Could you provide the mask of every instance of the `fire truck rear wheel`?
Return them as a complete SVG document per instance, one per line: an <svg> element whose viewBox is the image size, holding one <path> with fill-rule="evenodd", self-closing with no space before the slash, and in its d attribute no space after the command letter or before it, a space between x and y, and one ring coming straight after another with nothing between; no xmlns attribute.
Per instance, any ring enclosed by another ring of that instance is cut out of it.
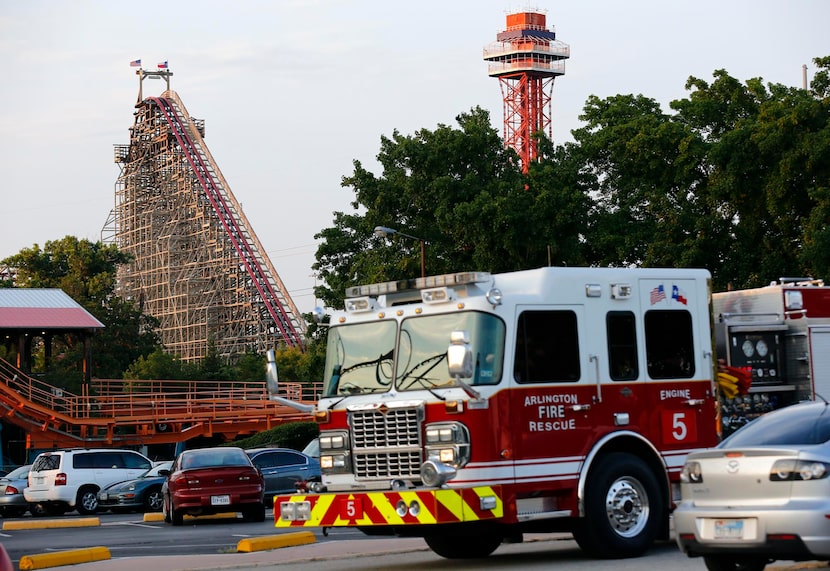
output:
<svg viewBox="0 0 830 571"><path fill-rule="evenodd" d="M584 552L596 557L610 558L635 557L641 555L652 545L660 530L661 517L664 513L663 499L656 476L640 458L624 453L612 453L602 458L591 468L585 492L585 515L574 530L574 537Z"/></svg>
<svg viewBox="0 0 830 571"><path fill-rule="evenodd" d="M477 534L464 534L464 535L449 533L429 535L424 538L431 550L440 556L449 559L469 559L486 557L493 553L503 541L502 535L495 532L484 532Z"/></svg>

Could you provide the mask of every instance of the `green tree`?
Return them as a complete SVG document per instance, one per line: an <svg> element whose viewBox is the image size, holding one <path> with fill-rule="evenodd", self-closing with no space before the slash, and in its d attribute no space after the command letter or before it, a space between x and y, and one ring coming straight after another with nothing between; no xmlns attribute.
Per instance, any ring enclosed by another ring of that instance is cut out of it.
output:
<svg viewBox="0 0 830 571"><path fill-rule="evenodd" d="M199 365L183 361L178 356L164 352L160 347L146 356L141 356L125 370L123 378L129 380L194 380L198 375Z"/></svg>
<svg viewBox="0 0 830 571"><path fill-rule="evenodd" d="M674 114L663 113L656 101L640 95L619 95L603 99L589 97L582 118L586 125L574 132L577 146L574 152L581 155L584 169L592 177L595 201L587 238L598 265L704 267L713 271L715 288L759 286L784 275L827 275L827 246L828 181L830 177L830 129L827 97L820 99L827 71L817 74L812 91L765 83L759 78L741 82L718 69L711 84L692 76L686 84L690 97L671 102ZM828 61L815 60L826 69Z"/></svg>
<svg viewBox="0 0 830 571"><path fill-rule="evenodd" d="M240 356L235 366L235 375L233 378L242 382L264 381L266 372L266 360L264 355L258 354L251 351Z"/></svg>
<svg viewBox="0 0 830 571"><path fill-rule="evenodd" d="M579 235L586 224L588 205L578 168L568 151L554 151L549 144L544 146L552 155L548 163L537 165L529 178L525 178L513 150L506 148L490 122L489 114L479 107L457 117L458 129L440 124L434 131L423 129L408 137L394 131L392 137L382 137L378 160L384 172L378 178L356 161L353 174L342 179L342 187L354 189L353 213L334 212L334 226L317 234L322 240L314 267L326 285L318 286L316 294L328 306L341 306L346 287L358 284L410 278L420 275L420 242L396 234L388 240L374 235L375 226L387 226L426 241L426 273L435 274L466 270L499 272L545 265L552 256L557 263L584 263L584 240ZM566 168L554 168L561 161Z"/></svg>
<svg viewBox="0 0 830 571"><path fill-rule="evenodd" d="M281 382L300 382L307 386L318 382L322 379L324 370L326 345L325 341L313 341L303 350L295 347L281 346L276 350L275 355Z"/></svg>
<svg viewBox="0 0 830 571"><path fill-rule="evenodd" d="M136 305L115 295L117 267L130 261L130 255L121 252L114 246L67 236L60 240L46 242L42 250L37 244L3 260L0 264L18 269L17 287L34 288L60 288L106 326L92 337L91 375L103 378L120 378L123 371L140 356L150 354L158 345L158 338L155 332L156 320L144 315ZM63 361L61 368L79 367L81 354L80 338L67 335L58 340L53 350L54 362Z"/></svg>
<svg viewBox="0 0 830 571"><path fill-rule="evenodd" d="M237 380L237 372L236 367L224 362L221 357L216 346L215 340L211 334L208 340L208 346L206 354L198 363L196 373L198 379L203 380ZM264 375L259 379L264 381Z"/></svg>
<svg viewBox="0 0 830 571"><path fill-rule="evenodd" d="M582 117L586 125L573 133L579 147L574 152L582 157L583 167L593 178L596 200L587 239L593 251L593 259L598 265L712 267L717 264L718 244L726 230L718 214L700 190L706 186L705 146L690 128L661 111L657 102L641 95L620 95L601 100L593 96L587 101Z"/></svg>

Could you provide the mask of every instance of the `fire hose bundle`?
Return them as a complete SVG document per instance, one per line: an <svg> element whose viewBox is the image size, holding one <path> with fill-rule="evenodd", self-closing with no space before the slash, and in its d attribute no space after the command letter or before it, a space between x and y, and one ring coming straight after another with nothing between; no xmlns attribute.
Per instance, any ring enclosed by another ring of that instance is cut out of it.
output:
<svg viewBox="0 0 830 571"><path fill-rule="evenodd" d="M719 389L725 398L734 398L739 395L744 395L748 394L752 379L749 371L731 366L721 365L718 370L717 376Z"/></svg>

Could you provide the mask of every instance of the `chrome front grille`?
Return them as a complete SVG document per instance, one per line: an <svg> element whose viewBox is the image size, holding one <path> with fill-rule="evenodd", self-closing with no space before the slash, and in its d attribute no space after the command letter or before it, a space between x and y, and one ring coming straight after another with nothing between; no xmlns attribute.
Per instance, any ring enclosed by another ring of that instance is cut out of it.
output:
<svg viewBox="0 0 830 571"><path fill-rule="evenodd" d="M350 419L353 447L353 457L356 477L367 479L382 479L418 477L422 461L422 449L420 437L423 412L422 406L409 406L407 407L385 407L351 411Z"/></svg>

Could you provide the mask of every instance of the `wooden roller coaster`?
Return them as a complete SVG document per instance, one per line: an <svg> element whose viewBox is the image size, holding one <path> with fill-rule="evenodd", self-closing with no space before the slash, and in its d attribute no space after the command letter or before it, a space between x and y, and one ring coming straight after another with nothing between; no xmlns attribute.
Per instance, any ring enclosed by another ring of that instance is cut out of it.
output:
<svg viewBox="0 0 830 571"><path fill-rule="evenodd" d="M82 388L82 394L73 394L29 376L0 358L0 410L3 420L23 428L27 433L27 449L102 446L134 446L183 442L199 436L207 437L222 436L227 440L266 430L286 422L311 420L311 416L274 401L267 392L265 382L206 381L112 380L94 379ZM305 389L298 383L287 383L280 386L282 397L295 401L311 403L314 399L314 389Z"/></svg>

